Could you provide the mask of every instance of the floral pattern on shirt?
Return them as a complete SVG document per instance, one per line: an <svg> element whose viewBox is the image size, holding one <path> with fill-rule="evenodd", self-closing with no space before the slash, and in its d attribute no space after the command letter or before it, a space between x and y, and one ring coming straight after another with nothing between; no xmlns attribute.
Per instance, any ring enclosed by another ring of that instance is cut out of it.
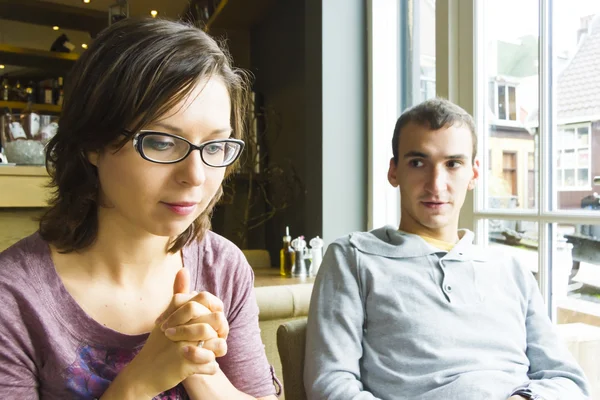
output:
<svg viewBox="0 0 600 400"><path fill-rule="evenodd" d="M81 345L77 352L77 358L74 363L70 365L65 372L67 389L74 399L89 400L100 398L101 396L122 369L133 360L138 351L124 349L112 348L93 347L89 345ZM156 396L153 400L186 400L189 398L185 390L181 384L171 389Z"/></svg>

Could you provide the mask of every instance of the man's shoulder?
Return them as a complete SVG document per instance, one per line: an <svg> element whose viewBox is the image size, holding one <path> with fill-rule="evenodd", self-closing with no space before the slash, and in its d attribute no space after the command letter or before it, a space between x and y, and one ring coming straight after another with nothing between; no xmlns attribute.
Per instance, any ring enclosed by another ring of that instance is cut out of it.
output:
<svg viewBox="0 0 600 400"><path fill-rule="evenodd" d="M382 227L369 231L351 233L346 237L340 239L339 246L352 248L364 255L379 257L383 257L395 259L412 258L426 255L431 253L430 247L421 239L417 236L399 231L396 227L387 225Z"/></svg>
<svg viewBox="0 0 600 400"><path fill-rule="evenodd" d="M349 252L357 250L361 252L369 252L377 253L381 245L387 243L385 231L385 228L380 228L370 231L354 231L338 238L329 245L332 249L336 249L336 251Z"/></svg>

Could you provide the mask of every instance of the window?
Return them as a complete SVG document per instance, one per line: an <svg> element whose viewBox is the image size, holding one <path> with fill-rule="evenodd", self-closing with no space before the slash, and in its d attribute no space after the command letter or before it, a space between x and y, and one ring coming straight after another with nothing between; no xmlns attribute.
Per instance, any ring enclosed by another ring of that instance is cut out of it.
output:
<svg viewBox="0 0 600 400"><path fill-rule="evenodd" d="M516 95L517 89L516 85L499 82L493 82L491 87L495 89L491 94L490 101L490 105L495 112L498 120L507 121L517 121L517 108Z"/></svg>
<svg viewBox="0 0 600 400"><path fill-rule="evenodd" d="M400 111L400 77L398 73L400 56L400 39L398 31L400 7L396 0L386 0L369 3L370 12L368 45L370 56L369 65L371 81L369 87L370 106L369 111L369 181L368 208L368 230L388 224L395 225L399 224L399 194L397 189L392 187L387 180L388 163L384 160L389 160L392 156L392 150L390 145L394 127Z"/></svg>
<svg viewBox="0 0 600 400"><path fill-rule="evenodd" d="M369 11L369 73L371 80L369 87L370 106L369 113L369 178L368 225L369 229L382 226L386 224L398 225L400 217L399 190L391 186L387 180L388 163L381 160L388 160L392 157L391 140L396 121L403 110L426 99L436 97L436 0L369 0L367 4Z"/></svg>
<svg viewBox="0 0 600 400"><path fill-rule="evenodd" d="M436 91L474 113L480 134L480 155L490 155L496 161L484 160L479 183L474 195L467 198L460 225L475 229L477 241L484 246L501 246L521 259L523 266L535 274L553 320L559 324L577 322L600 326L600 195L594 177L600 174L600 160L595 147L600 135L600 99L597 95L600 75L593 65L600 65L600 54L595 49L600 48L600 2L589 0L555 0L533 1L507 0L473 0L464 2L438 1L437 28L438 46ZM515 194L519 202L498 201Z"/></svg>
<svg viewBox="0 0 600 400"><path fill-rule="evenodd" d="M600 118L589 113L595 97L589 87L600 81L599 74L582 68L590 48L600 43L600 30L587 17L591 12L600 14L600 4L589 9L591 2L556 0L541 2L519 2L515 0L477 0L475 27L479 44L474 52L476 64L485 78L484 83L474 81L476 117L486 134L482 141L484 148L503 148L502 174L508 192L520 198L516 205L499 202L486 202L485 198L494 195L493 173L483 172L473 215L480 241L486 245L503 246L522 260L525 267L537 262L537 268L530 268L537 278L549 305L549 311L557 323L580 321L600 323L600 252L593 250L600 241L595 234L600 221L600 203L592 192L594 125ZM497 22L508 18L516 20L511 26ZM494 101L494 107L483 107L480 99L486 99L484 104Z"/></svg>
<svg viewBox="0 0 600 400"><path fill-rule="evenodd" d="M427 63L431 63L434 65L426 65L421 67L420 87L421 89L420 96L421 94L420 100L423 101L432 98L436 96L435 85L435 59L424 61Z"/></svg>
<svg viewBox="0 0 600 400"><path fill-rule="evenodd" d="M591 128L589 124L583 125L568 125L559 127L556 161L556 171L559 190L591 190L591 157L590 134Z"/></svg>

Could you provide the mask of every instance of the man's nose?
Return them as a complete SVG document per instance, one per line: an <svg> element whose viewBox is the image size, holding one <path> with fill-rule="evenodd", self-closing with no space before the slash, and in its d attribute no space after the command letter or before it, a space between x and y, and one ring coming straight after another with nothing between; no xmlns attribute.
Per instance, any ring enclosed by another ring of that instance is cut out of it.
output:
<svg viewBox="0 0 600 400"><path fill-rule="evenodd" d="M434 166L428 175L427 183L426 186L426 190L431 193L435 193L436 194L444 191L447 185L448 176L447 175L447 171L443 168L438 166Z"/></svg>

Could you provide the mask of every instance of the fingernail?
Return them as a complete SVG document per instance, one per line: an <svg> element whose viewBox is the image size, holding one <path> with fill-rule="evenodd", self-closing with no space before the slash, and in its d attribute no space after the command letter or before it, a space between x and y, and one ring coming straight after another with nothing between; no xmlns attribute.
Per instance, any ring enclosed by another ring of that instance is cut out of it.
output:
<svg viewBox="0 0 600 400"><path fill-rule="evenodd" d="M190 346L187 346L183 348L183 352L186 354L191 352L191 350Z"/></svg>
<svg viewBox="0 0 600 400"><path fill-rule="evenodd" d="M168 336L172 336L176 333L176 329L174 328L170 328L166 330L165 333Z"/></svg>
<svg viewBox="0 0 600 400"><path fill-rule="evenodd" d="M161 330L164 332L168 327L168 325L166 321L164 322L163 322L161 326Z"/></svg>

